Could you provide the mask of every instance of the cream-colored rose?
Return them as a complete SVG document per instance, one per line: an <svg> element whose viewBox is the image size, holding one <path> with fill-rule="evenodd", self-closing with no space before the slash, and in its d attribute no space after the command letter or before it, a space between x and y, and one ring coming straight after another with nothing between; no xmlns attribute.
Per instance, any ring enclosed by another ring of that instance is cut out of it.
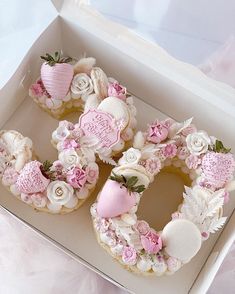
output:
<svg viewBox="0 0 235 294"><path fill-rule="evenodd" d="M122 158L120 158L119 163L120 165L129 164L137 164L139 161L141 157L141 153L138 149L132 148L128 149L125 153L124 151Z"/></svg>
<svg viewBox="0 0 235 294"><path fill-rule="evenodd" d="M64 205L70 201L73 198L74 190L72 187L65 182L56 180L50 183L47 188L47 196L51 203L53 204Z"/></svg>
<svg viewBox="0 0 235 294"><path fill-rule="evenodd" d="M60 153L58 158L61 163L65 168L69 168L77 166L80 162L80 159L76 151L72 149L69 149L65 150Z"/></svg>
<svg viewBox="0 0 235 294"><path fill-rule="evenodd" d="M188 135L186 138L187 148L189 149L190 153L198 156L199 155L207 152L209 144L210 144L210 139L206 132L202 131L200 131Z"/></svg>
<svg viewBox="0 0 235 294"><path fill-rule="evenodd" d="M72 98L75 99L82 98L82 100L86 101L87 97L93 92L93 85L92 81L88 75L84 73L80 73L75 75L72 81L71 88Z"/></svg>

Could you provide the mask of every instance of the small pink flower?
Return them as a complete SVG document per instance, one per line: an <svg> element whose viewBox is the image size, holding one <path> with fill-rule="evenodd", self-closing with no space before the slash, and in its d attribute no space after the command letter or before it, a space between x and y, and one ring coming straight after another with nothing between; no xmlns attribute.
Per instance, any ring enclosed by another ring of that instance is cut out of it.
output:
<svg viewBox="0 0 235 294"><path fill-rule="evenodd" d="M170 257L168 258L166 264L167 262L168 270L171 272L175 272L181 267L181 263L178 259L173 257Z"/></svg>
<svg viewBox="0 0 235 294"><path fill-rule="evenodd" d="M109 83L108 88L108 95L111 96L116 97L124 101L126 100L126 88L121 85L117 82L112 82L114 83Z"/></svg>
<svg viewBox="0 0 235 294"><path fill-rule="evenodd" d="M161 162L159 158L155 157L147 159L145 164L145 168L148 172L152 174L156 174L160 171L161 167Z"/></svg>
<svg viewBox="0 0 235 294"><path fill-rule="evenodd" d="M132 247L127 246L125 247L124 248L122 254L122 258L123 262L129 265L133 265L136 264L137 260L137 254L136 250Z"/></svg>
<svg viewBox="0 0 235 294"><path fill-rule="evenodd" d="M68 121L64 120L59 122L59 127L62 127L67 129L71 131L74 130L75 127L73 123L72 123Z"/></svg>
<svg viewBox="0 0 235 294"><path fill-rule="evenodd" d="M160 122L156 121L156 122L150 125L147 131L147 140L154 143L159 143L166 139L168 134L168 129L165 124L164 122Z"/></svg>
<svg viewBox="0 0 235 294"><path fill-rule="evenodd" d="M181 219L182 217L182 213L181 213L177 211L178 212L175 212L171 215L172 219L172 220Z"/></svg>
<svg viewBox="0 0 235 294"><path fill-rule="evenodd" d="M100 220L99 218L99 222L98 220L96 226L99 231L103 233L107 232L109 228L109 223L106 219L102 218Z"/></svg>
<svg viewBox="0 0 235 294"><path fill-rule="evenodd" d="M227 191L225 191L223 196L224 198L224 203L228 203L230 199L229 194L229 192Z"/></svg>
<svg viewBox="0 0 235 294"><path fill-rule="evenodd" d="M190 153L187 147L186 146L182 146L178 148L177 155L179 159L184 160L188 157Z"/></svg>
<svg viewBox="0 0 235 294"><path fill-rule="evenodd" d="M99 174L99 169L98 165L94 162L91 163L90 162L86 168L87 181L90 183L95 183L97 181Z"/></svg>
<svg viewBox="0 0 235 294"><path fill-rule="evenodd" d="M33 96L38 97L36 98L40 98L42 95L43 97L44 91L42 87L39 83L34 83L36 84L32 84L30 88L30 90Z"/></svg>
<svg viewBox="0 0 235 294"><path fill-rule="evenodd" d="M72 137L76 139L77 139L81 138L84 134L83 130L80 128L78 124L75 124L74 127L73 131L71 133Z"/></svg>
<svg viewBox="0 0 235 294"><path fill-rule="evenodd" d="M145 235L141 235L141 242L143 246L143 247L147 252L151 254L151 253L155 254L159 252L162 248L162 242L161 238L155 231L151 230Z"/></svg>
<svg viewBox="0 0 235 294"><path fill-rule="evenodd" d="M135 225L136 230L142 235L146 235L150 230L150 228L147 222L142 220L141 221L137 221L137 223Z"/></svg>
<svg viewBox="0 0 235 294"><path fill-rule="evenodd" d="M63 166L59 160L56 161L55 160L51 169L57 171L61 171L63 168Z"/></svg>
<svg viewBox="0 0 235 294"><path fill-rule="evenodd" d="M9 186L16 183L17 179L19 175L17 171L13 168L11 167L7 167L9 168L6 168L3 174L2 179L3 185L8 186Z"/></svg>
<svg viewBox="0 0 235 294"><path fill-rule="evenodd" d="M177 146L174 144L168 144L162 149L163 155L167 158L172 158L176 156L177 152Z"/></svg>
<svg viewBox="0 0 235 294"><path fill-rule="evenodd" d="M78 167L75 167L67 173L67 182L74 188L79 188L79 189L83 187L86 182L87 178L86 172L82 169Z"/></svg>
<svg viewBox="0 0 235 294"><path fill-rule="evenodd" d="M192 124L190 125L184 129L183 130L182 132L183 136L187 137L187 135L191 134L197 131L196 127Z"/></svg>
<svg viewBox="0 0 235 294"><path fill-rule="evenodd" d="M195 169L197 168L200 163L201 165L201 159L196 156L197 155L194 155L192 154L188 156L185 161L186 164L189 169Z"/></svg>
<svg viewBox="0 0 235 294"><path fill-rule="evenodd" d="M32 204L32 202L31 195L23 193L21 193L21 200L27 204Z"/></svg>
<svg viewBox="0 0 235 294"><path fill-rule="evenodd" d="M68 149L75 149L80 147L79 143L78 143L73 139L67 139L63 141L62 144L62 148L63 150Z"/></svg>
<svg viewBox="0 0 235 294"><path fill-rule="evenodd" d="M33 203L36 207L41 208L45 207L47 202L47 199L44 194L40 193L35 193L37 194L32 194L31 197Z"/></svg>

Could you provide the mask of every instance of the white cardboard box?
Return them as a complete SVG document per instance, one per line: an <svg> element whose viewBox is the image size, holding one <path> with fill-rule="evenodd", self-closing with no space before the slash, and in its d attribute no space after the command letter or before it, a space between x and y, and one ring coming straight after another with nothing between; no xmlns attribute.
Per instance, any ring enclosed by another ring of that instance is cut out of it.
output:
<svg viewBox="0 0 235 294"><path fill-rule="evenodd" d="M40 66L39 56L43 53L57 50L62 48L66 55L79 57L85 52L90 56L95 56L99 65L110 75L121 81L137 98L135 99L138 111L138 127L143 129L147 123L157 117L161 118L166 115L181 120L194 116L197 126L222 139L227 146L231 146L235 152L234 134L235 130L235 90L227 85L209 79L193 66L178 61L169 56L165 51L156 45L143 40L126 28L109 21L85 4L75 1L54 1L60 9L60 13L50 24L28 51L21 63L6 85L0 91L0 128L5 129L16 129L33 139L36 151L42 160L56 158L56 151L49 145L51 133L57 126L58 122L53 119L39 109L28 97L28 88L30 84L38 75ZM205 293L234 238L235 218L234 210L235 206L235 195L231 195L231 201L225 208L224 212L229 218L223 231L213 235L203 245L200 251L194 259L173 276L160 277L146 277L138 276L126 271L107 254L97 243L92 228L89 208L102 184L110 171L110 167L102 168L102 175L98 186L92 197L85 204L80 210L64 216L38 213L23 203L17 200L1 186L0 191L0 204L41 234L81 262L118 285L135 293L189 293ZM156 202L156 214L168 214L176 208L174 200L168 202L168 207L162 212L162 207L158 207ZM75 114L72 119L77 119ZM158 225L162 225L160 219Z"/></svg>

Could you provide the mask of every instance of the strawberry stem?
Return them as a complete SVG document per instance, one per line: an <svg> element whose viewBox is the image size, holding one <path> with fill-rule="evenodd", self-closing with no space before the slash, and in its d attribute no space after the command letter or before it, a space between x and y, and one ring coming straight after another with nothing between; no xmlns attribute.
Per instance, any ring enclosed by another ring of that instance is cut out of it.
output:
<svg viewBox="0 0 235 294"><path fill-rule="evenodd" d="M121 186L125 187L130 193L133 192L141 193L145 190L145 186L143 185L136 185L138 181L138 177L134 176L127 178L126 177L122 175L119 175L115 174L112 170L112 173L110 177L108 178L110 179L117 182L121 184Z"/></svg>
<svg viewBox="0 0 235 294"><path fill-rule="evenodd" d="M53 66L58 63L68 63L72 61L72 58L70 57L61 57L61 55L58 51L54 53L54 56L47 53L46 54L45 56L40 56L42 60L46 61L46 65L47 64L51 66Z"/></svg>

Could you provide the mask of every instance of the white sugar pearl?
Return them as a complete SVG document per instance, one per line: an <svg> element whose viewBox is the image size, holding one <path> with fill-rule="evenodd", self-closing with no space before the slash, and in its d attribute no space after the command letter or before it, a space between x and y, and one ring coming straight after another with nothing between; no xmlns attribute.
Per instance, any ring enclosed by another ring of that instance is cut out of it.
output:
<svg viewBox="0 0 235 294"><path fill-rule="evenodd" d="M195 224L188 220L184 219L176 219L176 220L169 222L164 228L161 236L163 240L163 244L165 245L165 250L168 255L176 258L183 261L189 260L196 255L199 250L201 246L201 234L199 230Z"/></svg>
<svg viewBox="0 0 235 294"><path fill-rule="evenodd" d="M190 171L189 175L190 179L194 180L197 176L195 172L196 171Z"/></svg>
<svg viewBox="0 0 235 294"><path fill-rule="evenodd" d="M15 186L14 184L10 186L10 190L13 195L15 196L19 196L21 194L17 188L16 189L16 184Z"/></svg>
<svg viewBox="0 0 235 294"><path fill-rule="evenodd" d="M182 165L180 160L177 160L173 161L172 165L173 163L173 166L178 167L180 167Z"/></svg>
<svg viewBox="0 0 235 294"><path fill-rule="evenodd" d="M137 267L140 271L145 272L149 271L151 269L152 265L152 264L151 260L143 258L140 258L137 263Z"/></svg>
<svg viewBox="0 0 235 294"><path fill-rule="evenodd" d="M87 188L83 187L82 189L76 192L76 195L78 199L86 199L88 197L89 191Z"/></svg>
<svg viewBox="0 0 235 294"><path fill-rule="evenodd" d="M185 166L181 168L182 172L186 174L190 173L189 172L189 169Z"/></svg>
<svg viewBox="0 0 235 294"><path fill-rule="evenodd" d="M170 166L172 162L170 158L166 159L164 162L164 166Z"/></svg>
<svg viewBox="0 0 235 294"><path fill-rule="evenodd" d="M127 214L122 214L121 217L122 220L126 223L130 225L134 225L135 224L137 220L137 216L135 214L131 214L125 213Z"/></svg>
<svg viewBox="0 0 235 294"><path fill-rule="evenodd" d="M64 206L67 208L71 208L69 209L76 207L76 206L78 203L78 198L76 197L72 197L69 202L67 202Z"/></svg>

